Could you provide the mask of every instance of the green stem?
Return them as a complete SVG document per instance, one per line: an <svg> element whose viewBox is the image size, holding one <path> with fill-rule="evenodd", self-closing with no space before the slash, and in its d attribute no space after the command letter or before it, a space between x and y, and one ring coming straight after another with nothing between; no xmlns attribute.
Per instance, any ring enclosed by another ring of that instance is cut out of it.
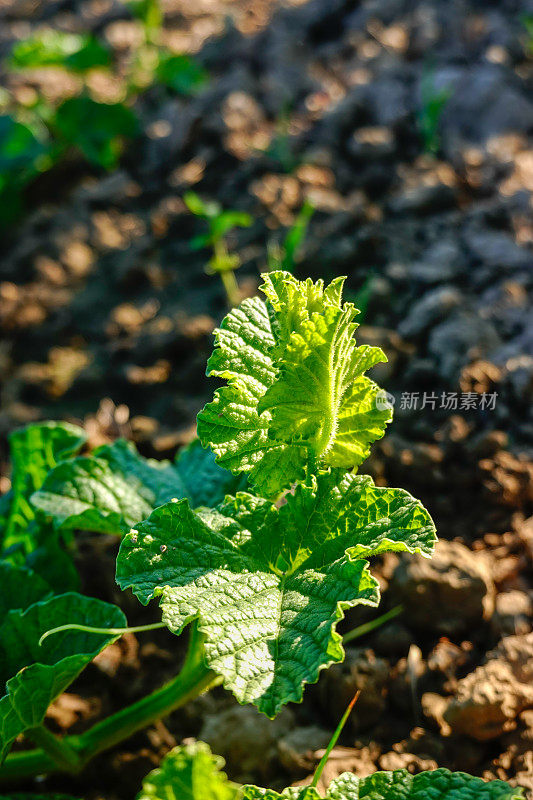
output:
<svg viewBox="0 0 533 800"><path fill-rule="evenodd" d="M55 761L54 762L68 772L77 772L82 766L79 755L72 748L66 739L60 739L48 730L43 724L27 731L27 736Z"/></svg>
<svg viewBox="0 0 533 800"><path fill-rule="evenodd" d="M374 619L355 628L347 633L343 637L343 644L346 644L366 634L371 632L397 616L403 611L403 605L398 605L382 615Z"/></svg>
<svg viewBox="0 0 533 800"><path fill-rule="evenodd" d="M220 276L226 293L229 306L232 308L238 305L241 297L238 283L233 270L220 271Z"/></svg>
<svg viewBox="0 0 533 800"><path fill-rule="evenodd" d="M138 633L163 628L167 626L162 622L139 626L119 628L104 628L88 626L79 624L71 623L56 627L45 632L39 640L39 646L50 636L59 632L73 630L106 635L122 635L128 633Z"/></svg>
<svg viewBox="0 0 533 800"><path fill-rule="evenodd" d="M120 743L135 733L182 706L222 680L205 664L203 653L203 640L194 625L190 635L189 650L182 670L177 676L148 696L98 723L85 733L78 736L70 736L59 740L43 728L31 731L31 737L41 745L41 749L10 754L0 769L0 783L46 773L59 772L79 772L95 755ZM73 753L76 762L65 763L65 754Z"/></svg>
<svg viewBox="0 0 533 800"><path fill-rule="evenodd" d="M215 238L213 242L213 246L215 258L214 270L220 275L226 294L229 307L232 308L238 305L241 299L241 295L237 280L233 269L229 269L224 265L227 263L229 255L225 241L221 238ZM222 267L217 269L217 264Z"/></svg>
<svg viewBox="0 0 533 800"><path fill-rule="evenodd" d="M148 696L97 724L79 737L74 747L79 752L84 763L90 760L94 755L110 748L180 707L220 681L218 677L204 664L200 663L194 667L185 669L175 678Z"/></svg>

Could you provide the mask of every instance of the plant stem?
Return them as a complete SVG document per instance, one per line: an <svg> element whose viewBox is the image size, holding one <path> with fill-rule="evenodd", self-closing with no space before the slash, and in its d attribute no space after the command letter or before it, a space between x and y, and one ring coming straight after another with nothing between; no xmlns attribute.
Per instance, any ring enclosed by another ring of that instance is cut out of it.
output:
<svg viewBox="0 0 533 800"><path fill-rule="evenodd" d="M343 644L346 644L374 630L397 616L403 611L403 605L398 605L382 615L374 619L355 628L347 633L343 637Z"/></svg>
<svg viewBox="0 0 533 800"><path fill-rule="evenodd" d="M227 297L229 306L232 308L239 304L241 295L237 280L233 269L219 272Z"/></svg>
<svg viewBox="0 0 533 800"><path fill-rule="evenodd" d="M42 646L45 639L54 634L65 631L73 630L106 635L123 635L127 633L136 633L154 630L166 627L165 623L161 622L138 626L118 628L105 628L89 626L74 623L70 623L50 629L43 634L39 640L39 646Z"/></svg>
<svg viewBox="0 0 533 800"><path fill-rule="evenodd" d="M221 238L216 238L213 242L213 247L215 256L213 268L220 275L226 294L229 307L232 308L238 305L241 299L241 295L237 280L233 269L228 269L226 265L229 257L228 250L225 241Z"/></svg>
<svg viewBox="0 0 533 800"><path fill-rule="evenodd" d="M43 724L28 731L27 736L55 761L54 762L65 770L71 772L77 772L81 767L81 760L79 755L70 745L67 739L61 739L52 734Z"/></svg>
<svg viewBox="0 0 533 800"><path fill-rule="evenodd" d="M204 664L199 664L194 667L185 669L175 678L148 696L97 724L83 735L79 736L75 748L80 754L85 763L97 753L110 748L164 716L170 713L220 681L217 676Z"/></svg>
<svg viewBox="0 0 533 800"><path fill-rule="evenodd" d="M195 626L191 626L189 650L182 670L178 675L156 691L98 723L85 733L78 736L69 736L60 741L44 728L32 729L31 738L41 745L41 749L10 754L0 769L0 782L30 777L45 773L60 772L79 772L97 754L117 744L193 699L207 689L220 683L221 679L206 666L203 655L203 641ZM70 753L76 760L70 760Z"/></svg>

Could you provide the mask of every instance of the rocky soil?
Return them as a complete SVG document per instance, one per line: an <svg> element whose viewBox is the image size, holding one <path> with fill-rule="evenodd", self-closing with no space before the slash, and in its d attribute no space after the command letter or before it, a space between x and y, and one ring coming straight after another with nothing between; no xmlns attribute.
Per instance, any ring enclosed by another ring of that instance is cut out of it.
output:
<svg viewBox="0 0 533 800"><path fill-rule="evenodd" d="M395 398L395 422L365 467L379 483L406 487L423 501L435 519L441 541L433 561L387 556L374 566L383 589L383 611L402 602L402 615L348 647L345 663L322 674L321 682L272 723L218 690L99 759L81 779L50 778L39 786L110 800L131 799L148 769L175 743L188 736L200 736L225 758L231 778L282 785L306 780L354 690L362 689L358 706L328 766L328 778L348 768L362 774L404 766L414 771L441 766L509 780L533 791L533 573L533 326L532 321L533 63L525 19L533 10L528 0L490 2L426 0L313 0L290 3L214 0L193 4L167 0L165 35L173 48L195 52L212 77L198 98L183 100L154 87L138 103L144 133L127 149L119 171L104 176L76 163L42 178L28 194L29 214L2 242L0 264L2 491L9 489L5 436L16 426L48 416L83 421L93 445L122 434L136 441L143 454L167 458L194 435L195 415L214 389L203 375L212 332L226 309L221 286L203 271L208 254L191 250L190 239L202 230L181 199L187 188L253 215L256 222L230 239L244 262L238 276L244 293L255 292L269 249L282 240L306 198L316 207L297 268L298 275L326 278L347 274L347 294L362 310L359 340L382 345L390 359L374 376ZM173 674L181 645L158 632L114 644L50 710L51 725L75 731ZM0 1L0 57L7 53L14 39L43 24L104 34L122 59L135 47L136 27L120 2L36 2ZM87 591L122 603L132 624L153 618L113 587L114 541L81 535L78 561ZM436 153L427 153L422 135L431 95L448 93L436 129ZM68 93L69 85L37 75L31 78L42 91ZM372 617L371 611L356 611L343 623L344 631Z"/></svg>

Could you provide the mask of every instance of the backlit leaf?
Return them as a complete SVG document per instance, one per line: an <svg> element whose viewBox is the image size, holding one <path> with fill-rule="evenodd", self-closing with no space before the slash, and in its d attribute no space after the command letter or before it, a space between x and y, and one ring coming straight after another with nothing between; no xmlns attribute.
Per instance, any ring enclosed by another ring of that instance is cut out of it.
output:
<svg viewBox="0 0 533 800"><path fill-rule="evenodd" d="M143 782L143 787L136 800L236 800L239 793L237 786L229 782L222 770L225 761L219 756L213 755L208 746L202 742L195 742L175 748L165 756L159 767L148 774Z"/></svg>
<svg viewBox="0 0 533 800"><path fill-rule="evenodd" d="M248 472L250 482L264 496L274 496L305 475L305 466L331 466L349 469L356 467L368 456L370 444L383 435L386 425L392 417L392 410L377 403L379 387L363 374L386 357L379 348L364 345L357 348L353 336L357 326L353 319L358 311L349 303L341 304L342 279L337 279L325 288L322 282L298 281L285 271L265 274L264 292L268 300L248 299L226 316L216 334L214 351L208 363L208 374L225 379L229 383L216 392L214 399L198 414L198 431L201 441L212 448L220 465L235 472Z"/></svg>
<svg viewBox="0 0 533 800"><path fill-rule="evenodd" d="M204 637L207 665L221 676L240 702L251 702L272 718L286 702L302 700L304 683L317 681L320 670L344 658L340 635L334 631L345 609L359 604L376 605L379 598L378 587L361 555L369 556L390 548L430 553L435 539L433 523L426 511L408 493L374 487L370 479L333 472L310 478L309 484L300 484L281 507L243 492L228 498L214 510L202 508L193 513L186 500L162 506L123 539L117 561L117 580L122 589L131 588L143 604L158 596L166 625L177 634L195 618Z"/></svg>

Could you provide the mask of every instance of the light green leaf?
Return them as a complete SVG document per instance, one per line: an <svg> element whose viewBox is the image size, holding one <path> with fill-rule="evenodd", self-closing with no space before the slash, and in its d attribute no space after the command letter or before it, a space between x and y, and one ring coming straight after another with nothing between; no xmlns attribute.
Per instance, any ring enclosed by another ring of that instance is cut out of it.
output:
<svg viewBox="0 0 533 800"><path fill-rule="evenodd" d="M41 489L32 496L33 505L52 518L59 529L84 529L99 532L121 534L149 515L154 508L174 498L180 499L187 497L194 506L201 504L216 504L230 491L236 488L237 481L232 474L217 465L211 452L203 449L197 440L181 451L175 464L143 458L131 443L120 440L96 450L93 456L76 458L62 463L49 473Z"/></svg>
<svg viewBox="0 0 533 800"><path fill-rule="evenodd" d="M0 532L0 538L4 549L20 544L26 553L31 552L34 546L31 536L27 536L28 524L33 521L35 514L28 501L32 493L40 488L48 472L61 460L69 457L80 450L85 442L85 435L82 429L68 423L46 422L28 426L11 434L9 438L12 467L12 483L11 498L6 515L4 527Z"/></svg>
<svg viewBox="0 0 533 800"><path fill-rule="evenodd" d="M96 67L108 67L111 62L110 50L93 36L68 33L50 29L46 29L37 32L30 37L15 44L9 60L9 66L13 69L33 69L52 66L62 66L72 71L83 72Z"/></svg>
<svg viewBox="0 0 533 800"><path fill-rule="evenodd" d="M344 476L331 471L298 486L281 507L243 492L228 498L214 510L200 509L194 514L185 500L160 507L123 540L117 561L117 580L122 589L131 588L143 604L158 596L166 625L176 634L195 618L204 637L207 665L221 676L240 702L252 702L266 714L273 717L286 702L302 700L303 684L316 681L321 669L344 659L341 638L334 630L345 609L361 603L376 606L379 596L377 582L369 575L367 562L359 557L392 548L430 553L435 539L434 526L427 512L405 491L375 488L368 477Z"/></svg>
<svg viewBox="0 0 533 800"><path fill-rule="evenodd" d="M37 574L27 568L14 565L6 561L0 561L0 620L4 619L8 611L15 609L24 610L34 603L47 597L51 594L50 586Z"/></svg>
<svg viewBox="0 0 533 800"><path fill-rule="evenodd" d="M236 800L238 793L238 787L227 779L226 775L221 771L224 766L224 759L211 753L210 747L202 742L195 742L175 748L167 754L161 763L160 767L150 772L144 780L142 789L136 800Z"/></svg>
<svg viewBox="0 0 533 800"><path fill-rule="evenodd" d="M273 790L265 789L249 785L243 787L243 791L242 800L321 800L317 790L311 787L290 787L279 793ZM351 796L345 800L352 800Z"/></svg>
<svg viewBox="0 0 533 800"><path fill-rule="evenodd" d="M126 620L121 611L113 605L74 593L67 593L34 604L24 611L10 611L0 625L0 681L6 685L6 693L0 700L0 763L5 756L15 738L26 730L42 724L49 704L64 691L90 661L105 647L119 637L75 631L66 631L49 637L39 646L40 636L51 628L70 622L99 627L124 627Z"/></svg>
<svg viewBox="0 0 533 800"><path fill-rule="evenodd" d="M519 800L524 797L523 789L515 789L503 781L484 782L482 779L459 772L453 773L444 768L412 775L406 770L397 770L393 772L378 772L365 778L359 778L349 773L345 773L332 782L324 800ZM245 786L243 800L276 800L287 797L296 800L309 800L320 797L308 788L286 790L281 794L251 786Z"/></svg>
<svg viewBox="0 0 533 800"><path fill-rule="evenodd" d="M352 321L358 311L349 303L341 304L343 279L337 279L324 289L323 282L298 281L285 271L266 274L263 288L267 303L257 298L245 300L224 319L215 336L215 349L208 363L207 373L228 381L198 416L198 431L201 441L212 448L220 465L234 472L247 472L251 483L264 496L274 496L294 482L303 478L305 465L332 466L350 469L359 465L368 455L371 443L382 436L392 416L392 409L379 407L375 400L380 388L364 375L365 371L386 358L379 348L367 346L356 347L353 335L358 325Z"/></svg>

